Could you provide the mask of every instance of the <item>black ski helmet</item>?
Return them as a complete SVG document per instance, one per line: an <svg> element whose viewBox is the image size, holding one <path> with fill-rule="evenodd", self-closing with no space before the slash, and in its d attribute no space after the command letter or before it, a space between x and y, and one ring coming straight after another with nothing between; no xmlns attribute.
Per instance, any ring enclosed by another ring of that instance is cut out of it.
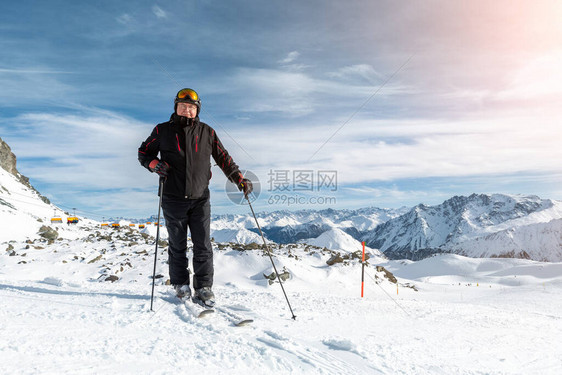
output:
<svg viewBox="0 0 562 375"><path fill-rule="evenodd" d="M199 96L195 90L189 88L185 88L178 91L174 101L174 112L176 112L178 103L189 103L193 104L197 106L197 116L199 115L201 108L201 102Z"/></svg>

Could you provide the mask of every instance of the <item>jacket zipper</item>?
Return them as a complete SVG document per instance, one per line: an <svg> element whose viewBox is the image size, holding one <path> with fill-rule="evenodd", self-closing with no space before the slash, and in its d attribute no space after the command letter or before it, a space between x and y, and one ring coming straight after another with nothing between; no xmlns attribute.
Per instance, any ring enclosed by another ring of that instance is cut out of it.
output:
<svg viewBox="0 0 562 375"><path fill-rule="evenodd" d="M188 141L189 137L187 135L187 130L186 133L186 168L190 168L190 186L188 187L187 181L186 184L186 192L185 197L186 199L190 199L193 192L192 185L193 187L193 169L194 165L193 161L194 157L193 152L193 148L191 147L187 147L188 145ZM190 155L192 158L191 162L192 161L191 165L188 164L188 154L187 149L191 150ZM196 135L195 142L195 152L199 151L197 149L198 135ZM192 131L195 131L194 125L192 122L189 126ZM188 193L189 190L189 195Z"/></svg>
<svg viewBox="0 0 562 375"><path fill-rule="evenodd" d="M193 187L192 189L193 183L193 155L191 151L192 157L192 165L190 167L190 176L191 176L190 180L191 186L190 192L192 195L193 191ZM197 143L196 146L197 148ZM192 148L191 149L192 151Z"/></svg>
<svg viewBox="0 0 562 375"><path fill-rule="evenodd" d="M189 193L189 188L187 178L188 174L187 173L187 169L189 169L189 158L188 149L189 151L188 142L188 138L189 140L188 133L188 128L185 128L185 153L186 173L186 179L185 194L185 198L188 199L189 198L188 191ZM190 172L190 177L192 174L190 170Z"/></svg>

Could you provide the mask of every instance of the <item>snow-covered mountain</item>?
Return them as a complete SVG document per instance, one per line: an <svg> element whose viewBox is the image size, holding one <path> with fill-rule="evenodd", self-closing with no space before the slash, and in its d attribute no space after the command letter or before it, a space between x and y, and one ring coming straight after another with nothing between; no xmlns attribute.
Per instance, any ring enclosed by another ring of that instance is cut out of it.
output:
<svg viewBox="0 0 562 375"><path fill-rule="evenodd" d="M524 225L517 227L513 227L479 237L474 238L453 246L454 251L463 254L470 254L474 257L480 257L484 258L500 256L514 258L521 258L548 261L562 261L562 219L554 219L548 222Z"/></svg>
<svg viewBox="0 0 562 375"><path fill-rule="evenodd" d="M211 236L217 242L224 242L222 243L231 242L245 244L254 243L258 244L262 244L263 242L260 235L254 232L244 228L238 229L216 229L211 231Z"/></svg>
<svg viewBox="0 0 562 375"><path fill-rule="evenodd" d="M360 242L364 240L369 248L378 249L392 259L421 259L436 253L451 252L473 257L515 257L546 261L562 261L562 225L558 219L562 219L562 202L532 196L497 194L473 194L469 196L455 196L436 206L418 205L412 208L391 209L367 208L356 210L339 210L329 209L318 211L311 210L263 212L256 214L267 239L277 243L293 243L298 242L350 252L361 248ZM212 231L217 233L216 237L228 242L260 242L259 237L249 236L248 232L258 233L253 218L248 215L223 215L214 217L212 221Z"/></svg>
<svg viewBox="0 0 562 375"><path fill-rule="evenodd" d="M320 248L324 248L344 253L351 253L363 250L362 249L362 243L341 229L337 228L333 228L324 232L316 238L307 239L299 241L301 243L305 243ZM365 251L370 254L378 257L385 258L385 256L377 249L373 249L366 246Z"/></svg>
<svg viewBox="0 0 562 375"><path fill-rule="evenodd" d="M293 243L303 240L309 241L320 236L324 233L334 229L338 229L346 233L356 240L360 239L362 233L373 229L390 219L399 216L410 208L390 209L384 209L373 207L351 210L346 209L338 210L331 209L319 210L310 210L262 212L256 214L265 236L271 241L284 244ZM213 232L228 229L235 231L230 233L234 239L237 235L236 231L244 232L247 230L258 233L253 217L246 215L217 215L212 218L211 228ZM242 232L239 237L246 237Z"/></svg>
<svg viewBox="0 0 562 375"><path fill-rule="evenodd" d="M342 230L337 228L333 228L324 232L316 238L310 239L303 241L308 244L319 247L325 247L334 250L350 251L351 250L360 250L362 247L361 243Z"/></svg>
<svg viewBox="0 0 562 375"><path fill-rule="evenodd" d="M394 259L404 258L413 259L420 259L437 252L451 252L473 257L521 257L539 260L560 261L562 249L561 233L562 202L531 196L495 194L473 194L469 196L455 196L436 206L418 205L405 214L385 222L363 237L368 246L380 249L384 254Z"/></svg>
<svg viewBox="0 0 562 375"><path fill-rule="evenodd" d="M27 238L31 235L35 235L41 226L50 223L50 219L54 215L61 217L66 222L66 215L64 211L53 205L35 189L31 185L28 178L19 173L16 167L16 157L11 151L10 147L0 138L0 229L0 241L18 240Z"/></svg>

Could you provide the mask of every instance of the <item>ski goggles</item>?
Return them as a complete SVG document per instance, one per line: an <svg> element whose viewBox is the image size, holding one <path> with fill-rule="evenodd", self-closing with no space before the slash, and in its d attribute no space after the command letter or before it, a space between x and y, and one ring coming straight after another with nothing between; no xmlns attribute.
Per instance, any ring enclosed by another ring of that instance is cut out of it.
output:
<svg viewBox="0 0 562 375"><path fill-rule="evenodd" d="M178 92L176 96L176 100L189 100L195 102L199 101L199 97L197 93L194 90L190 89L183 89Z"/></svg>

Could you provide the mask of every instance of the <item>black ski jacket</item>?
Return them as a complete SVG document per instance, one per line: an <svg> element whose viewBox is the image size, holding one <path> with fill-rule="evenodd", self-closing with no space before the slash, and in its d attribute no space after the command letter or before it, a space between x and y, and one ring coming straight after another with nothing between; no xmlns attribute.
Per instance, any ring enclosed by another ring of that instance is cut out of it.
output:
<svg viewBox="0 0 562 375"><path fill-rule="evenodd" d="M164 185L164 195L192 199L208 196L208 185L212 175L211 170L210 155L231 182L238 184L242 178L238 167L231 158L214 131L209 125L199 121L198 117L191 120L173 113L169 121L159 124L153 129L152 133L141 145L138 150L138 158L141 165L150 170L149 165L151 161L158 158L160 152L160 160L165 161L171 167Z"/></svg>

